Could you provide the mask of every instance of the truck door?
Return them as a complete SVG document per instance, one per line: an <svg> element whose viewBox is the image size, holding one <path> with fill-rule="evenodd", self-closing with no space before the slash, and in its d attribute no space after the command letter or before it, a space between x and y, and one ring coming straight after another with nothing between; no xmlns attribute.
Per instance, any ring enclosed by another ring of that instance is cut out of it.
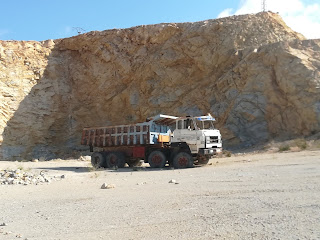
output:
<svg viewBox="0 0 320 240"><path fill-rule="evenodd" d="M174 132L174 141L181 142L186 142L189 146L192 153L197 152L197 133L193 120L190 118L186 118L188 119L178 120L177 127Z"/></svg>

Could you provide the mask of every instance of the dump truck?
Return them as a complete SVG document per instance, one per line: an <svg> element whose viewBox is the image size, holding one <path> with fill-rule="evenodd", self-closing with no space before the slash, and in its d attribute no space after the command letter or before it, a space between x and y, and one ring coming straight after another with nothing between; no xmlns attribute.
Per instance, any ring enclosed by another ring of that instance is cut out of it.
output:
<svg viewBox="0 0 320 240"><path fill-rule="evenodd" d="M153 117L147 118L145 122L127 125L123 125L102 127L87 127L83 129L81 143L83 145L89 146L92 153L91 160L92 165L97 168L101 167L108 168L119 168L124 167L126 163L131 167L137 166L142 160L153 168L163 168L167 164L176 168L184 168L193 167L194 164L207 164L210 158L222 152L222 141L220 131L214 127L215 118L210 115L193 117L192 116L178 117L160 114Z"/></svg>

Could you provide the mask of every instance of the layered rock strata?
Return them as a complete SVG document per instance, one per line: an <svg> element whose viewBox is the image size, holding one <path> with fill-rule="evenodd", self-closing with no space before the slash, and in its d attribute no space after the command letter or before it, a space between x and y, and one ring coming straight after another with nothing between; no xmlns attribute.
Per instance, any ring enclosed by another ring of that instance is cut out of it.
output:
<svg viewBox="0 0 320 240"><path fill-rule="evenodd" d="M221 129L225 146L247 146L277 137L306 136L320 131L320 40L305 40L303 36L289 29L278 15L269 12L252 15L245 15L193 23L161 24L88 33L70 38L43 42L26 42L0 41L0 159L24 159L44 157L48 159L67 156L84 148L79 145L82 128L86 126L97 126L122 124L144 121L146 117L161 113L181 116L205 114L211 112L217 119L217 127Z"/></svg>

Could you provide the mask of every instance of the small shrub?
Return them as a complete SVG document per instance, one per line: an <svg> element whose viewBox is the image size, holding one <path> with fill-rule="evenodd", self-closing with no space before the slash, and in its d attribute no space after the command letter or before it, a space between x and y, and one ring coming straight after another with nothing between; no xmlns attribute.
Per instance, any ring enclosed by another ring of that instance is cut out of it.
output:
<svg viewBox="0 0 320 240"><path fill-rule="evenodd" d="M314 148L316 149L320 149L320 141L315 141L313 145Z"/></svg>
<svg viewBox="0 0 320 240"><path fill-rule="evenodd" d="M307 143L305 139L298 139L296 140L295 141L295 145L301 149L301 150L305 150L307 147Z"/></svg>
<svg viewBox="0 0 320 240"><path fill-rule="evenodd" d="M279 147L279 152L287 151L290 150L290 146L288 145L283 145Z"/></svg>
<svg viewBox="0 0 320 240"><path fill-rule="evenodd" d="M98 178L100 175L100 173L95 172L89 177L92 178Z"/></svg>
<svg viewBox="0 0 320 240"><path fill-rule="evenodd" d="M92 166L88 166L87 169L88 172L96 171L96 168Z"/></svg>
<svg viewBox="0 0 320 240"><path fill-rule="evenodd" d="M227 157L231 157L231 152L226 150L223 150L223 155L225 155Z"/></svg>

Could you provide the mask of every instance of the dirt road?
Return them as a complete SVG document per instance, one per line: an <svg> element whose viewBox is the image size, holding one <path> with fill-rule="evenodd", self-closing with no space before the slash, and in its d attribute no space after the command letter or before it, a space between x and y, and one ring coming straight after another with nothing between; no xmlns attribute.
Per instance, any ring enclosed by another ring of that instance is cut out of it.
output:
<svg viewBox="0 0 320 240"><path fill-rule="evenodd" d="M145 168L134 171L129 168L118 170L88 171L89 162L82 161L18 162L0 162L0 169L13 168L21 168L33 172L47 171L47 175L58 176L57 180L49 184L24 186L20 185L0 185L0 225L5 222L6 226L0 226L0 239L80 239L320 239L320 151L302 151L304 152L244 155L227 158L211 159L212 165L181 170L164 169L156 170ZM115 189L100 189L102 183L115 184ZM177 183L168 183L173 178ZM61 180L60 175L66 175Z"/></svg>

